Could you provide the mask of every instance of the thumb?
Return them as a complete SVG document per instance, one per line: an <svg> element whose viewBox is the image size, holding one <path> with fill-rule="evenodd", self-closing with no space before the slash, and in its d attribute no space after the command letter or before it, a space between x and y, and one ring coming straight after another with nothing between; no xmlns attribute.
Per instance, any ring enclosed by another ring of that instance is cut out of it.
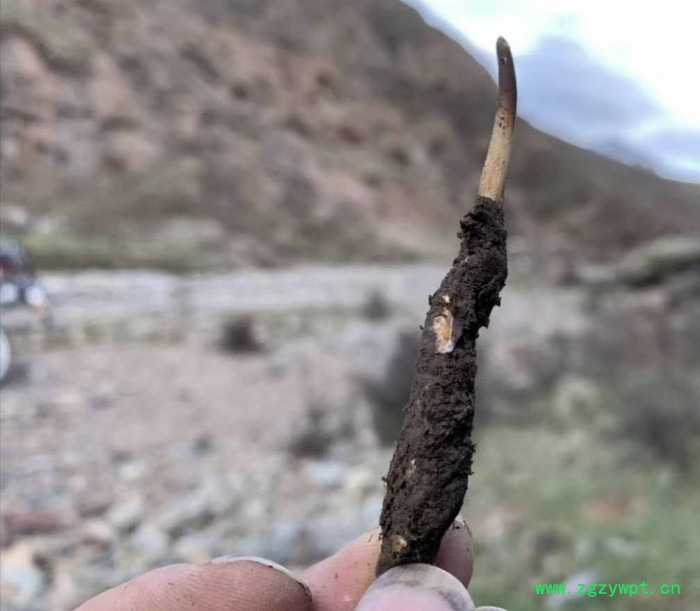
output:
<svg viewBox="0 0 700 611"><path fill-rule="evenodd" d="M391 569L380 576L369 588L361 599L355 611L474 611L475 606L467 590L459 580L449 573L435 566L426 564L408 564Z"/></svg>

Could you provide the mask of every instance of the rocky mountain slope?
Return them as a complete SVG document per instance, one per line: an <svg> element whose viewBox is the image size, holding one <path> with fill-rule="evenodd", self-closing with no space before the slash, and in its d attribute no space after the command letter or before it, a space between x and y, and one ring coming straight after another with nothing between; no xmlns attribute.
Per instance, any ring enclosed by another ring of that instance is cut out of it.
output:
<svg viewBox="0 0 700 611"><path fill-rule="evenodd" d="M56 267L92 265L159 265L172 268L284 263L317 259L391 260L452 254L456 220L472 202L491 127L496 89L487 74L457 43L425 24L416 11L396 0L152 0L3 0L1 60L3 232L22 231L42 262ZM559 253L576 260L608 260L628 248L664 234L700 232L700 187L665 181L643 170L625 166L553 139L520 122L508 191L508 223L525 248Z"/></svg>

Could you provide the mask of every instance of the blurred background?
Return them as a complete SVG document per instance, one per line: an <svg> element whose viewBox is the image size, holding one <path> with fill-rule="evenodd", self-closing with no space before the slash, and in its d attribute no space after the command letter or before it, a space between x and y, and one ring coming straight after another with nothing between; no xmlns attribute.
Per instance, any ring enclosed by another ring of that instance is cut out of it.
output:
<svg viewBox="0 0 700 611"><path fill-rule="evenodd" d="M513 48L519 80L521 113L506 194L511 271L502 302L480 340L476 461L463 513L474 531L477 561L472 590L477 602L515 609L698 609L699 605L697 508L700 504L700 121L693 72L691 3L653 2L642 14L630 3L481 2L372 0L2 0L0 106L3 370L0 419L1 609L63 611L151 567L238 552L263 556L302 569L378 523L383 482L411 381L418 332L428 301L457 251L458 220L472 205L495 113L494 40L504 34ZM533 583L679 583L682 595L611 599L535 596Z"/></svg>

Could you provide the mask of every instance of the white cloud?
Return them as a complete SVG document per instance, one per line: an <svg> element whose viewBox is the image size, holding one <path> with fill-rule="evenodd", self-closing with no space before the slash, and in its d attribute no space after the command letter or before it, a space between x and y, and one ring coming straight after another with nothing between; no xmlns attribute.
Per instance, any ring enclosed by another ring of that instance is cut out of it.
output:
<svg viewBox="0 0 700 611"><path fill-rule="evenodd" d="M465 0L421 0L413 4L423 4L466 36L472 43L481 48L491 50L497 37L504 34L516 55L527 53L546 35L558 35L573 39L583 46L591 55L610 68L624 74L640 86L649 97L661 107L670 123L700 130L700 81L697 77L700 54L697 48L697 29L700 22L700 3L695 0L671 0L644 2L636 0Z"/></svg>

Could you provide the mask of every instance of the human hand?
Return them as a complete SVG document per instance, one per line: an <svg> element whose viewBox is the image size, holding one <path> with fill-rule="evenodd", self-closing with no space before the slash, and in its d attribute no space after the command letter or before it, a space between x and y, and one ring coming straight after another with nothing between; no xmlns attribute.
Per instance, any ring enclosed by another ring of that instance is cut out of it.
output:
<svg viewBox="0 0 700 611"><path fill-rule="evenodd" d="M374 570L380 550L379 529L375 530L360 537L336 554L314 565L297 577L279 564L259 558L236 556L226 556L204 564L178 564L154 570L101 594L82 605L77 611L318 611L472 611L475 607L466 589L472 576L473 560L471 535L463 522L455 522L443 539L435 566L422 564L407 565L390 570L375 581ZM500 611L495 607L479 607L478 611Z"/></svg>

